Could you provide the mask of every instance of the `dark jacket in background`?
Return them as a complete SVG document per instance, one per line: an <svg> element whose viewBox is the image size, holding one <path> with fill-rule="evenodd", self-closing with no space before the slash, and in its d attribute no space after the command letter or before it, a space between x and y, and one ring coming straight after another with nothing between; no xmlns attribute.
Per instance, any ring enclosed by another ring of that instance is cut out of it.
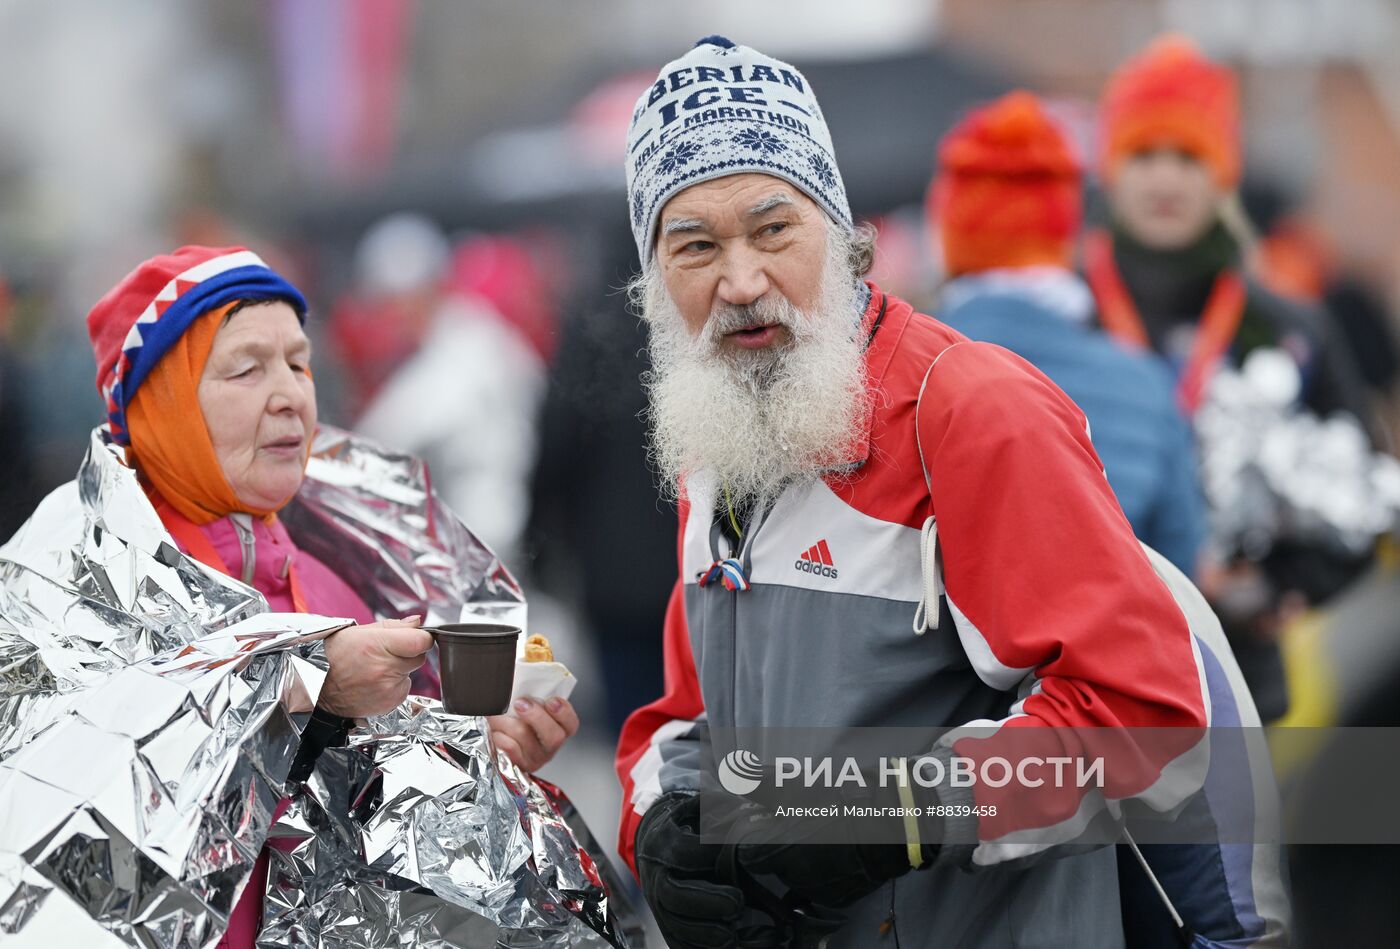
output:
<svg viewBox="0 0 1400 949"><path fill-rule="evenodd" d="M38 481L25 401L26 389L19 366L0 344L0 447L0 498L0 544L4 543L27 519L43 495Z"/></svg>
<svg viewBox="0 0 1400 949"><path fill-rule="evenodd" d="M616 735L628 713L662 694L662 623L676 568L676 510L660 498L647 454L646 399L640 377L648 367L646 330L629 311L620 288L628 272L620 259L610 268L604 307L581 310L564 325L541 418L540 450L533 490L530 534L536 566L547 585L564 584L575 588L596 646L604 680L609 726ZM629 257L635 253L629 237L625 245Z"/></svg>
<svg viewBox="0 0 1400 949"><path fill-rule="evenodd" d="M1267 346L1283 348L1298 361L1303 373L1303 404L1322 417L1339 410L1351 412L1371 432L1373 424L1360 369L1339 326L1325 312L1272 293L1253 280L1248 280L1245 312L1228 357L1237 367L1256 347ZM1112 233L1114 257L1120 274L1138 310L1153 348L1174 363L1183 355L1221 270L1241 265L1239 247L1222 225L1216 225L1199 242L1177 252L1147 249L1120 231Z"/></svg>

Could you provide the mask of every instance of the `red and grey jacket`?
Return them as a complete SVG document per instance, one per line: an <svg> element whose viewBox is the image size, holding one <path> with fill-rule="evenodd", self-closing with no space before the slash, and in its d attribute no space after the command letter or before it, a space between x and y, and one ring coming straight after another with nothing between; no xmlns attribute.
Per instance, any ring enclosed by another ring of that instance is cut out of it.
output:
<svg viewBox="0 0 1400 949"><path fill-rule="evenodd" d="M1116 751L1102 791L1074 789L1017 801L1017 786L969 788L977 804L997 804L997 816L948 819L939 867L901 886L911 916L929 918L947 945L1001 944L977 923L943 924L1014 897L1044 939L1075 900L1065 944L1110 945L1121 938L1112 850L1025 865L1073 840L1096 808L1116 815L1129 800L1170 811L1200 787L1209 704L1201 661L1188 621L1133 534L1108 485L1080 410L1041 373L1005 349L967 339L873 286L866 314L868 380L878 393L854 466L787 490L752 522L738 551L712 526L715 497L703 476L689 478L680 511L679 576L665 619L665 696L635 712L623 730L616 763L625 793L619 851L631 864L634 833L648 806L664 791L698 788L706 727L981 726L980 738L953 738L957 755L975 759L1005 752L1079 755L1071 729L1169 726L1166 739ZM941 560L941 601L953 621L916 636L910 623L925 594L920 535L932 516ZM748 590L696 582L710 564L732 556L744 566ZM1107 906L1099 918L1086 922L1084 903L1099 888ZM1005 873L953 874L954 867L998 867ZM876 893L869 900L887 916L893 895Z"/></svg>

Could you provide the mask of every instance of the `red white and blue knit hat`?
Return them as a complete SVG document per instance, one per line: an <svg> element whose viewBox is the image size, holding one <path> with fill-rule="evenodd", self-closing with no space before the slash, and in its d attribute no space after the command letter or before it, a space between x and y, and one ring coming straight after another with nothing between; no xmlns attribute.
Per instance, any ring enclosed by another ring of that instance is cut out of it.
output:
<svg viewBox="0 0 1400 949"><path fill-rule="evenodd" d="M253 253L241 247L221 248L185 246L168 255L151 258L138 266L101 299L88 314L88 328L97 364L97 387L104 399L112 437L119 444L129 444L124 415L136 390L165 353L201 314L237 300L280 300L290 304L304 323L307 305L300 292Z"/></svg>
<svg viewBox="0 0 1400 949"><path fill-rule="evenodd" d="M765 173L784 179L808 195L835 220L850 229L852 221L845 189L836 163L830 135L819 105L806 79L793 66L713 35L699 41L687 54L663 67L657 79L639 98L629 129L626 172L632 227L642 262L647 264L654 250L657 217L667 201L682 189L714 178L749 172Z"/></svg>

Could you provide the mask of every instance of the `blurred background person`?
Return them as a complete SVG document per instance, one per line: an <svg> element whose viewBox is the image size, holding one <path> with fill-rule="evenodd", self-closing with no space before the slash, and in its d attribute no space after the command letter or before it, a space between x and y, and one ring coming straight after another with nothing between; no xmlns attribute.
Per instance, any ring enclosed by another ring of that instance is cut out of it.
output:
<svg viewBox="0 0 1400 949"><path fill-rule="evenodd" d="M539 457L532 489L533 566L549 589L570 591L597 656L609 740L615 742L627 715L662 693L662 642L657 633L674 578L675 514L658 500L655 477L648 461L642 375L650 369L644 326L629 310L621 289L629 277L636 253L629 230L619 225L604 241L603 280L596 298L583 299L564 327L540 421Z"/></svg>
<svg viewBox="0 0 1400 949"><path fill-rule="evenodd" d="M1251 353L1265 347L1285 353L1295 361L1302 405L1321 416L1345 411L1364 425L1370 420L1358 373L1344 341L1326 316L1274 295L1244 274L1240 233L1242 218L1235 190L1241 174L1240 121L1235 75L1204 57L1186 38L1168 35L1123 65L1111 78L1103 95L1100 118L1100 166L1109 214L1109 230L1088 235L1085 251L1086 274L1096 297L1101 325L1123 341L1162 354L1175 371L1178 403L1190 415L1199 410L1220 360L1240 366ZM1266 551L1215 550L1213 565L1201 575L1203 587L1221 616L1265 722L1281 717L1289 703L1277 640L1285 617L1305 605L1322 603L1357 576L1366 563L1325 549L1276 539Z"/></svg>
<svg viewBox="0 0 1400 949"><path fill-rule="evenodd" d="M1275 293L1310 306L1321 306L1333 319L1352 352L1377 425L1380 446L1394 454L1400 439L1400 346L1384 295L1357 271L1339 260L1335 242L1297 206L1298 197L1276 183L1265 180L1244 186L1241 196L1250 221L1257 225L1260 235L1251 255L1260 280Z"/></svg>
<svg viewBox="0 0 1400 949"><path fill-rule="evenodd" d="M442 300L450 247L447 237L433 221L417 213L399 212L375 222L361 237L353 255L352 285L336 302L328 319L329 340L344 376L344 411L359 418L396 371L419 350Z"/></svg>
<svg viewBox="0 0 1400 949"><path fill-rule="evenodd" d="M362 295L355 305L367 314L355 323L377 325L390 350L407 351L396 363L378 361L385 351L372 352L362 364L359 387L372 393L356 427L366 435L425 458L441 495L507 563L516 559L528 513L530 475L535 461L537 416L544 392L547 346L552 314L542 278L523 249L503 238L477 237L463 244L454 257L444 234L426 217L403 213L379 221L363 238L355 259ZM380 373L384 375L377 388L368 388Z"/></svg>
<svg viewBox="0 0 1400 949"><path fill-rule="evenodd" d="M1081 222L1081 167L1070 140L1032 94L1020 90L969 114L942 142L928 203L930 226L940 233L944 269L951 279L943 287L939 318L971 338L1003 345L1044 371L1087 414L1092 438L1118 500L1138 536L1192 577L1207 531L1190 430L1177 408L1170 374L1155 356L1132 350L1094 326L1094 297L1072 266Z"/></svg>

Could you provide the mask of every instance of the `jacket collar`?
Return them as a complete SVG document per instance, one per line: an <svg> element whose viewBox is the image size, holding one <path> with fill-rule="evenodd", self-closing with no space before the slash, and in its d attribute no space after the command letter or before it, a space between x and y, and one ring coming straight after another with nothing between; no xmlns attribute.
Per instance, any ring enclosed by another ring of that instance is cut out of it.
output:
<svg viewBox="0 0 1400 949"><path fill-rule="evenodd" d="M1074 325L1088 325L1094 314L1095 302L1090 288L1080 276L1067 268L1052 266L1031 266L1027 267L997 268L957 277L945 283L940 293L939 308L940 313L950 313L972 300L987 297L1007 297L1026 301Z"/></svg>
<svg viewBox="0 0 1400 949"><path fill-rule="evenodd" d="M884 292L875 283L866 281L870 295L861 323L861 330L866 338L865 363L868 391L879 393L883 388L883 380L913 311L909 304ZM863 465L871 457L876 415L879 400L873 398L869 412L862 423L863 430L849 457L834 470L840 471L852 470Z"/></svg>

